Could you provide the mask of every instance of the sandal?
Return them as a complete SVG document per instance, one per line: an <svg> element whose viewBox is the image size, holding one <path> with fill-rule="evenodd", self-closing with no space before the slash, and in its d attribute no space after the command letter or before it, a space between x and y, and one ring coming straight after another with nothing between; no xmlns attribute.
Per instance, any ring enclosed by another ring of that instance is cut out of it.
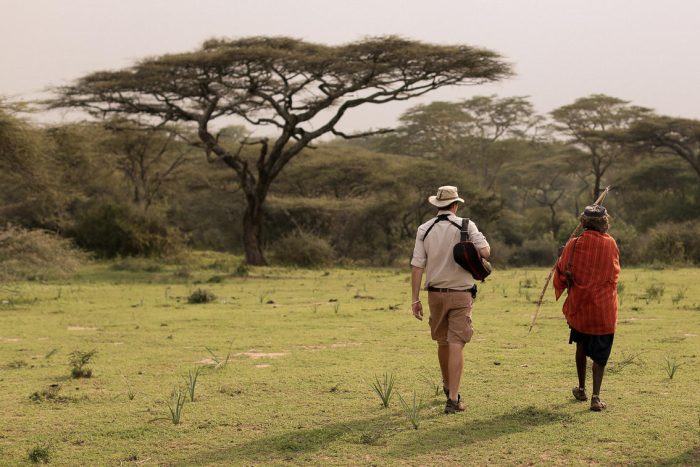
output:
<svg viewBox="0 0 700 467"><path fill-rule="evenodd" d="M586 401L589 399L588 398L585 392L585 389L577 387L573 387L575 388L572 388L572 393L575 398L579 401Z"/></svg>
<svg viewBox="0 0 700 467"><path fill-rule="evenodd" d="M606 409L607 405L603 402L600 400L599 396L595 395L591 397L591 405L590 410L593 411L599 412L605 409Z"/></svg>

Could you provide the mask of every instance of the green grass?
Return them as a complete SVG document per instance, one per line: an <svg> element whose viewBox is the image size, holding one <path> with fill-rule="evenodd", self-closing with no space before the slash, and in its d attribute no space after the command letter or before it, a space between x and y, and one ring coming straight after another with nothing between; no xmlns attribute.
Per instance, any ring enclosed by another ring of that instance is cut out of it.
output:
<svg viewBox="0 0 700 467"><path fill-rule="evenodd" d="M445 464L697 464L700 460L700 399L697 394L700 364L700 269L657 270L623 269L624 297L610 365L617 369L606 374L601 395L609 410L594 414L571 397L570 388L576 384L573 352L560 308L549 292L531 336L526 335L546 269L497 270L480 289L473 313L475 336L466 349L461 393L467 405L466 413L444 416L444 396L435 387L441 380L427 322L419 322L411 316L409 271L384 269L331 269L323 271L252 267L244 277L231 268L216 273L222 279L205 284L217 298L208 304L187 304L188 297L212 276L211 263L241 264L223 255L199 254L186 265L144 265L134 270L113 269L110 264L92 264L71 282L17 283L0 289L0 454L3 465L31 465L28 454L38 447L50 446L50 465L145 465L360 464L440 465ZM369 383L384 373L396 375L395 391L423 402L416 430L398 403L385 409ZM168 409L173 386L183 385L183 374L199 365L195 402L186 403L178 425L172 423ZM94 349L98 352L90 363L92 378L70 379L70 353ZM685 290L681 300L670 293L648 301L651 286L671 291ZM684 364L671 380L665 368L668 354Z"/></svg>

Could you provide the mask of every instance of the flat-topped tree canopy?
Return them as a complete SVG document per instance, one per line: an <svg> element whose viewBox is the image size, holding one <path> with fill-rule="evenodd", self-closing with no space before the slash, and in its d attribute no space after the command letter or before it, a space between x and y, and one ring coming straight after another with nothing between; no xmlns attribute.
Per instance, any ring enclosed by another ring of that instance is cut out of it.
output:
<svg viewBox="0 0 700 467"><path fill-rule="evenodd" d="M270 184L290 159L316 139L329 133L344 137L357 137L389 131L385 129L350 135L345 134L336 127L348 110L364 104L379 104L410 99L445 86L487 83L512 75L511 67L494 51L463 45L443 45L429 44L394 36L381 36L341 45L323 45L287 37L253 37L238 39L210 39L199 50L144 59L124 70L96 72L80 78L72 85L56 88L57 97L49 102L49 106L79 108L99 117L116 114L157 124L180 121L196 124L199 137L205 148L235 170L246 197L251 218L259 218L261 206ZM251 125L275 127L277 132L273 140L261 139L257 167L250 167L240 156L240 148L223 148L208 126L219 117L241 117ZM261 248L256 259L247 254L250 263L263 263Z"/></svg>

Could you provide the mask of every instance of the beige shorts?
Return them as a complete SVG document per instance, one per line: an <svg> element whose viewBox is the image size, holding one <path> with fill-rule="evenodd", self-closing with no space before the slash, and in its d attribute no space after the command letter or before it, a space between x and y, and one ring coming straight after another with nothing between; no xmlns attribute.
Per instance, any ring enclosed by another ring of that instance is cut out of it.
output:
<svg viewBox="0 0 700 467"><path fill-rule="evenodd" d="M472 319L471 319L473 299L470 292L466 291L464 292L429 292L428 297L430 312L429 322L430 326L432 339L437 341L438 345L442 346L454 343L457 344L464 344L470 341L473 334Z"/></svg>

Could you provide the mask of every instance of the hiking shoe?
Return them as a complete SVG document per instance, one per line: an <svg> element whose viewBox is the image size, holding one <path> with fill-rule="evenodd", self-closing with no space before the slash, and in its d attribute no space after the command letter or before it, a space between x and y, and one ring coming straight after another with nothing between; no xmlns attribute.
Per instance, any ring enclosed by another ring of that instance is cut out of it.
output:
<svg viewBox="0 0 700 467"><path fill-rule="evenodd" d="M599 396L595 395L594 394L591 398L591 403L590 410L593 411L599 412L605 409L606 409L607 405L603 402L601 401Z"/></svg>
<svg viewBox="0 0 700 467"><path fill-rule="evenodd" d="M461 412L465 410L465 406L464 405L461 401L461 397L458 397L460 398L456 401L449 399L447 400L446 405L444 411L445 414L450 414L452 413Z"/></svg>
<svg viewBox="0 0 700 467"><path fill-rule="evenodd" d="M588 398L585 392L585 389L577 387L573 387L575 388L572 388L572 393L575 398L579 401L586 401L589 399Z"/></svg>

